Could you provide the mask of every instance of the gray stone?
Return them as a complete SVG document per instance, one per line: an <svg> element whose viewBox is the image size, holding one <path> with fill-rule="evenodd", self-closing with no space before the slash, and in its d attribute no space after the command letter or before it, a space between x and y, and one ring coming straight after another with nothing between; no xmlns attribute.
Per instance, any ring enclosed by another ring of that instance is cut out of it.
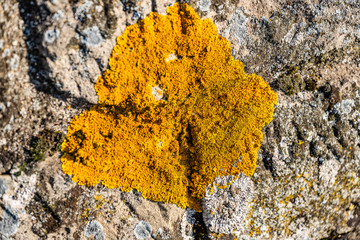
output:
<svg viewBox="0 0 360 240"><path fill-rule="evenodd" d="M250 177L248 177L241 173L236 179L234 176L220 176L216 177L215 181L207 187L205 196L203 200L203 219L208 229L212 232L225 234L229 234L240 229L238 229L243 223L249 210L249 204L253 197L254 193L254 185Z"/></svg>
<svg viewBox="0 0 360 240"><path fill-rule="evenodd" d="M0 224L0 232L3 236L8 237L14 234L18 231L19 223L19 218L15 211L12 209L8 207L3 208L3 212L4 211L1 217Z"/></svg>
<svg viewBox="0 0 360 240"><path fill-rule="evenodd" d="M201 11L209 11L210 9L211 4L211 0L199 0L197 3L197 5Z"/></svg>
<svg viewBox="0 0 360 240"><path fill-rule="evenodd" d="M84 231L84 235L85 237L89 237L94 236L94 239L97 240L104 240L105 238L105 236L103 232L103 227L99 222L95 220L90 220L86 226L85 225Z"/></svg>
<svg viewBox="0 0 360 240"><path fill-rule="evenodd" d="M51 29L47 30L44 34L44 38L45 42L50 44L55 42L54 41L59 37L60 33L61 32L57 29Z"/></svg>
<svg viewBox="0 0 360 240"><path fill-rule="evenodd" d="M142 220L135 226L134 231L134 235L136 239L147 239L151 237L151 235L152 229L150 224L149 223Z"/></svg>
<svg viewBox="0 0 360 240"><path fill-rule="evenodd" d="M192 240L200 235L207 237L216 236L216 231L223 232L223 238L254 239L324 239L337 237L352 240L357 240L359 236L360 169L360 44L360 6L358 0L305 1L265 0L261 1L205 0L188 1L204 19L209 17L215 24L219 33L230 41L233 56L244 63L246 74L254 73L263 77L277 93L279 97L272 122L263 129L264 140L258 153L257 168L250 180L252 187L252 201L246 205L247 198L241 198L244 188L219 188L205 198L203 218L207 229L202 229L201 215L189 209L181 209L174 205L155 202L143 198L136 191L121 192L117 189L108 189L100 185L93 187L79 186L62 172L59 152L40 162L31 162L28 153L33 139L38 139L45 129L65 133L72 117L83 112L97 102L94 84L99 76L108 66L108 59L118 36L122 34L126 27L155 10L165 15L167 6L174 4L175 0L163 1L140 0L30 1L2 0L0 4L0 169L2 174L11 174L11 187L0 183L3 210L2 231L14 239L71 238L84 235L84 228L90 219L103 223L102 230L109 239L135 239L134 228L141 220L149 223L153 229L162 229L162 233L152 232L153 238ZM168 61L178 58L173 52ZM166 96L155 95L158 99L166 100Z"/></svg>
<svg viewBox="0 0 360 240"><path fill-rule="evenodd" d="M100 45L103 41L104 40L102 36L98 27L97 26L93 26L93 27L86 28L83 32L83 36L82 41L86 46L91 47L96 47Z"/></svg>

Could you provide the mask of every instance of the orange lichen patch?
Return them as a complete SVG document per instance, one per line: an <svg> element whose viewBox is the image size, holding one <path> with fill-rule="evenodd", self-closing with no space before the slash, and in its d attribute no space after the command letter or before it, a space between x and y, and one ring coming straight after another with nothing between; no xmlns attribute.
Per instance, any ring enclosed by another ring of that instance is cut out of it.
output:
<svg viewBox="0 0 360 240"><path fill-rule="evenodd" d="M217 29L209 19L202 20L188 4L176 4L169 8L166 16L153 13L137 24L127 27L123 35L119 36L109 62L110 67L98 80L95 86L99 99L99 105L72 119L68 130L67 139L62 146L63 155L62 159L64 172L73 175L73 181L92 186L100 182L110 188L120 188L124 191L139 190L145 198L157 201L171 202L183 207L189 207L201 212L201 200L204 196L206 186L214 181L217 175L237 175L240 171L249 176L253 174L256 167L257 151L261 144L263 136L261 129L271 121L277 96L260 76L245 74L243 64L232 57L230 43L225 39L217 34Z"/></svg>

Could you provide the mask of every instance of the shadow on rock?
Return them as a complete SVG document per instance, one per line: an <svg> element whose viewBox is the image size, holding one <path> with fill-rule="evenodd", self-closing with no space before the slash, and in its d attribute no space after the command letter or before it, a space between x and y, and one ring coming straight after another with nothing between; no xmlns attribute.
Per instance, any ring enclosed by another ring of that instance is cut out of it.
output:
<svg viewBox="0 0 360 240"><path fill-rule="evenodd" d="M71 101L71 105L75 108L81 108L79 109L87 108L92 105L86 98L73 96L70 92L61 90L56 86L52 75L52 71L46 59L55 60L56 56L52 55L43 44L44 38L51 38L55 34L56 36L56 30L52 33L44 32L50 23L51 13L45 4L39 4L35 1L22 0L18 0L19 11L24 23L23 32L25 37L26 49L27 47L28 74L30 78L30 82L34 85L36 90L52 96L63 101Z"/></svg>

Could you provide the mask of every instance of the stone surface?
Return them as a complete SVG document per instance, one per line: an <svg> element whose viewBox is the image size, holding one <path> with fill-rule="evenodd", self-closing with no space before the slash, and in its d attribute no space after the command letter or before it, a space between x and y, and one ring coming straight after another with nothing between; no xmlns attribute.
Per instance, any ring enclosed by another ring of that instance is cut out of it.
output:
<svg viewBox="0 0 360 240"><path fill-rule="evenodd" d="M59 146L67 130L70 119L91 106L97 99L93 86L101 72L105 70L117 36L121 34L127 25L132 24L154 11L164 14L167 7L176 1L144 0L85 0L81 1L65 0L0 0L0 192L1 204L0 237L6 239L107 239L136 239L134 232L140 221L147 222L151 227L151 238L158 239L301 239L360 239L360 182L359 178L360 156L360 56L360 4L358 0L289 0L206 0L186 1L204 18L211 18L221 34L231 42L234 57L244 62L246 73L255 73L264 77L279 96L273 122L262 130L265 136L258 158L258 167L253 177L236 180L230 177L221 180L221 185L230 185L220 190L215 182L216 190L204 200L204 214L179 208L174 205L154 202L142 198L140 193L134 191L127 193L98 186L92 188L75 184L61 169ZM234 198L243 200L233 206ZM235 191L231 183L241 190ZM214 208L217 204L226 208Z"/></svg>
<svg viewBox="0 0 360 240"><path fill-rule="evenodd" d="M149 223L144 221L141 221L135 226L134 231L134 235L136 239L149 239L151 236L152 229L150 224ZM160 233L162 232L160 231L159 231Z"/></svg>
<svg viewBox="0 0 360 240"><path fill-rule="evenodd" d="M213 183L213 186L207 186L206 195L203 200L203 217L206 227L212 232L223 234L230 234L238 229L244 222L249 211L249 206L250 202L253 198L254 190L254 185L250 177L245 176L244 174L240 174L236 179L234 176L226 176L222 177L218 176Z"/></svg>

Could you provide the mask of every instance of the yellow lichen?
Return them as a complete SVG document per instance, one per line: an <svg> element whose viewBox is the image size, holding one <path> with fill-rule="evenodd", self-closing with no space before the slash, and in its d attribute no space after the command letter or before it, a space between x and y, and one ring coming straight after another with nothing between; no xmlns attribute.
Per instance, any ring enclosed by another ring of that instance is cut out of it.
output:
<svg viewBox="0 0 360 240"><path fill-rule="evenodd" d="M232 57L230 43L225 39L217 34L217 29L209 19L202 20L188 4L176 4L169 8L166 16L153 13L137 24L127 27L125 31L118 39L109 62L110 67L98 79L95 88L99 97L99 104L87 111L73 118L68 129L67 138L62 145L62 155L63 171L67 174L72 174L75 182L92 186L100 182L110 188L119 188L126 192L136 188L146 198L156 201L171 202L183 207L189 207L201 212L201 200L204 196L206 186L214 181L217 175L236 175L242 172L251 177L256 167L257 152L262 142L262 128L271 121L277 99L277 95L261 77L254 74L248 75L244 72L243 64ZM155 99L153 92L155 86L159 94L164 94L160 100Z"/></svg>

